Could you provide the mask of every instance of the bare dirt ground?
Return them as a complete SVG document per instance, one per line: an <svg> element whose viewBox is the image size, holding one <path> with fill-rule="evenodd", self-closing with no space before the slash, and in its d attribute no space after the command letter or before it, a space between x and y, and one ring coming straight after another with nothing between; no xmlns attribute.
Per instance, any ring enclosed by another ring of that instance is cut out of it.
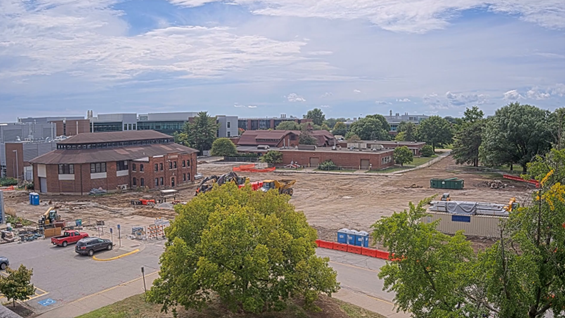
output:
<svg viewBox="0 0 565 318"><path fill-rule="evenodd" d="M460 168L450 156L428 167L395 175L352 174L336 175L281 172L273 173L240 173L254 181L268 179L296 179L293 196L290 202L305 213L310 224L317 229L321 239L335 241L337 229L345 228L370 232L370 226L382 217L407 208L409 202L416 202L433 195L441 195L442 190L429 188L430 178L442 178L457 177L465 181L465 190L449 190L453 200L476 201L506 204L514 196L520 204L526 201L531 188L528 184L504 180L509 186L503 189L490 189L484 185L485 181L493 179L493 175ZM131 205L130 201L152 193L132 192L105 195L100 197L84 196L41 196L42 206L30 206L27 193L13 193L5 192L6 205L15 209L18 215L33 221L37 220L49 205L61 205L58 212L66 219L82 219L84 223L93 223L97 220L110 220L129 219L133 216L146 217L148 221L160 217L171 219L176 215L173 210ZM197 170L205 176L227 173L238 164L228 163L201 163ZM179 190L179 194L176 199L184 202L193 198L196 185L191 185ZM475 241L475 248L491 244L488 240L479 239ZM422 188L413 188L414 185Z"/></svg>

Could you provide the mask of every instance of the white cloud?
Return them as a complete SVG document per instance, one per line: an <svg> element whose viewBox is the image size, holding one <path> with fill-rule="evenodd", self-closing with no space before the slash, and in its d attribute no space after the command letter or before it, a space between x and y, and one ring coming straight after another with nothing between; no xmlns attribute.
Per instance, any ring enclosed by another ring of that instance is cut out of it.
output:
<svg viewBox="0 0 565 318"><path fill-rule="evenodd" d="M308 18L319 18L353 20L358 19L367 20L386 30L419 33L424 33L432 30L445 28L453 18L462 11L471 9L486 8L494 12L516 15L527 21L549 28L565 28L565 2L561 0L546 0L542 1L526 0L390 0L383 1L365 0L353 1L349 0L231 0L235 4L249 5L254 14L278 16L290 16ZM202 3L212 2L212 0L168 0L173 3L193 6Z"/></svg>
<svg viewBox="0 0 565 318"><path fill-rule="evenodd" d="M400 99L396 99L397 102L410 102L411 100L407 98L404 98Z"/></svg>
<svg viewBox="0 0 565 318"><path fill-rule="evenodd" d="M388 105L392 104L390 102L382 101L376 100L378 101L375 101L376 104L383 105Z"/></svg>
<svg viewBox="0 0 565 318"><path fill-rule="evenodd" d="M527 91L526 95L528 99L543 100L548 98L552 95L551 94L540 90L538 87L532 87L531 89Z"/></svg>
<svg viewBox="0 0 565 318"><path fill-rule="evenodd" d="M306 101L303 97L296 94L296 93L292 93L286 96L285 96L289 102L304 102Z"/></svg>
<svg viewBox="0 0 565 318"><path fill-rule="evenodd" d="M247 108L253 109L258 107L259 106L253 105L248 105Z"/></svg>
<svg viewBox="0 0 565 318"><path fill-rule="evenodd" d="M324 98L325 98L333 96L334 95L330 92L326 92L319 97Z"/></svg>
<svg viewBox="0 0 565 318"><path fill-rule="evenodd" d="M557 83L559 84L556 84L551 88L550 89L551 94L554 95L561 97L565 96L565 84L561 83Z"/></svg>
<svg viewBox="0 0 565 318"><path fill-rule="evenodd" d="M321 105L320 108L331 108L331 106L327 105Z"/></svg>
<svg viewBox="0 0 565 318"><path fill-rule="evenodd" d="M469 94L455 93L451 93L449 90L445 95L449 103L454 106L463 106L471 104L478 105L484 104L487 100L487 96L483 94Z"/></svg>
<svg viewBox="0 0 565 318"><path fill-rule="evenodd" d="M361 91L357 89L354 89L353 92L357 94L362 92Z"/></svg>
<svg viewBox="0 0 565 318"><path fill-rule="evenodd" d="M508 91L503 94L503 98L504 100L515 101L524 97L516 90L511 90L509 91Z"/></svg>
<svg viewBox="0 0 565 318"><path fill-rule="evenodd" d="M236 103L235 102L234 107L239 108L247 108L254 109L258 107L259 106L253 105L243 105Z"/></svg>

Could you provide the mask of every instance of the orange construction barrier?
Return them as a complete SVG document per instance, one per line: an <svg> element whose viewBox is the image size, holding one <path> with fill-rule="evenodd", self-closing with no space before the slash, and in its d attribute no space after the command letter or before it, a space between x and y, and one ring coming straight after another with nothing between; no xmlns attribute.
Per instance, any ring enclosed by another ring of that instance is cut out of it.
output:
<svg viewBox="0 0 565 318"><path fill-rule="evenodd" d="M357 254L362 254L362 247L360 246L348 245L347 248L347 252L349 252Z"/></svg>
<svg viewBox="0 0 565 318"><path fill-rule="evenodd" d="M539 188L540 186L539 182L536 180L526 180L520 177L505 174L504 173L503 178L512 180L516 181L525 182L532 184L536 186L536 188Z"/></svg>
<svg viewBox="0 0 565 318"><path fill-rule="evenodd" d="M363 246L361 254L367 256L373 257L377 257L377 252L379 251L375 249L365 248Z"/></svg>
<svg viewBox="0 0 565 318"><path fill-rule="evenodd" d="M376 257L380 259L383 259L388 260L389 256L389 253L387 252L381 251L377 251Z"/></svg>
<svg viewBox="0 0 565 318"><path fill-rule="evenodd" d="M276 170L276 167L267 168L261 169L256 169L254 164L250 164L246 165L241 165L238 167L233 167L232 171L233 170L235 172L272 172Z"/></svg>
<svg viewBox="0 0 565 318"><path fill-rule="evenodd" d="M338 250L346 252L348 251L348 246L347 244L335 243L333 245L333 249L336 250Z"/></svg>

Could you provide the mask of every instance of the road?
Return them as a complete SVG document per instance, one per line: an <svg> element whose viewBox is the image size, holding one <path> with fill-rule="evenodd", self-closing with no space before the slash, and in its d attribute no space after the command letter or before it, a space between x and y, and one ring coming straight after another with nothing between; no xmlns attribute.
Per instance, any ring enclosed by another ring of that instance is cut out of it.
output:
<svg viewBox="0 0 565 318"><path fill-rule="evenodd" d="M157 271L159 267L158 260L163 250L162 244L153 243L142 246L143 250L138 253L112 261L96 261L89 257L77 255L74 251L74 244L65 248L52 246L49 240L41 240L17 244L8 244L2 245L1 255L9 257L11 268L16 269L21 264L33 269L32 283L38 288L36 295L26 302L36 313L40 314L81 298L123 283L139 277L141 266L144 266L147 274ZM95 256L102 258L109 256L113 256L127 251L118 251L115 247L114 251L98 252ZM125 240L123 244L130 244L130 249L140 242Z"/></svg>

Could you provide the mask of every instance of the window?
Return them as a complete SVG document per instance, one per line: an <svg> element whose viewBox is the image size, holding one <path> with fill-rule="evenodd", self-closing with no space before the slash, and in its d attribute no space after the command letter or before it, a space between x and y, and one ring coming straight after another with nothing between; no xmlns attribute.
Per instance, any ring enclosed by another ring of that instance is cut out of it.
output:
<svg viewBox="0 0 565 318"><path fill-rule="evenodd" d="M186 162L184 159L182 162L182 167L186 167Z"/></svg>
<svg viewBox="0 0 565 318"><path fill-rule="evenodd" d="M231 133L229 130L227 133L227 137L231 137Z"/></svg>
<svg viewBox="0 0 565 318"><path fill-rule="evenodd" d="M107 172L106 167L106 163L91 163L91 173L100 173Z"/></svg>
<svg viewBox="0 0 565 318"><path fill-rule="evenodd" d="M187 180L191 181L190 180L190 173L188 173L187 176Z"/></svg>
<svg viewBox="0 0 565 318"><path fill-rule="evenodd" d="M129 170L128 169L128 162L126 161L119 161L115 164L117 164L117 171Z"/></svg>
<svg viewBox="0 0 565 318"><path fill-rule="evenodd" d="M160 170L163 171L163 163L160 163L159 166L160 166Z"/></svg>
<svg viewBox="0 0 565 318"><path fill-rule="evenodd" d="M160 179L160 184L163 185L164 185L164 179L162 176Z"/></svg>
<svg viewBox="0 0 565 318"><path fill-rule="evenodd" d="M59 174L74 174L74 165L72 164L59 164Z"/></svg>
<svg viewBox="0 0 565 318"><path fill-rule="evenodd" d="M228 121L227 124L227 128L231 128L231 122Z"/></svg>
<svg viewBox="0 0 565 318"><path fill-rule="evenodd" d="M155 186L159 187L157 186L159 186L159 182L158 178L155 178Z"/></svg>
<svg viewBox="0 0 565 318"><path fill-rule="evenodd" d="M186 181L186 174L187 173L183 174L183 181Z"/></svg>
<svg viewBox="0 0 565 318"><path fill-rule="evenodd" d="M132 180L132 183L135 187L137 184L137 179L134 177Z"/></svg>
<svg viewBox="0 0 565 318"><path fill-rule="evenodd" d="M144 170L144 165L142 164L140 164L140 169L139 169L142 173Z"/></svg>
<svg viewBox="0 0 565 318"><path fill-rule="evenodd" d="M155 166L155 172L159 171L158 170L158 164L157 163L153 166Z"/></svg>
<svg viewBox="0 0 565 318"><path fill-rule="evenodd" d="M127 130L127 124L124 124L124 130L123 128L124 131Z"/></svg>
<svg viewBox="0 0 565 318"><path fill-rule="evenodd" d="M190 166L190 160L185 161L187 162L187 166L191 167Z"/></svg>
<svg viewBox="0 0 565 318"><path fill-rule="evenodd" d="M173 163L173 166L176 170L177 166L177 162L175 160Z"/></svg>
<svg viewBox="0 0 565 318"><path fill-rule="evenodd" d="M173 162L169 162L169 169L172 169L173 167Z"/></svg>
<svg viewBox="0 0 565 318"><path fill-rule="evenodd" d="M132 163L132 171L136 171L136 164L134 163Z"/></svg>
<svg viewBox="0 0 565 318"><path fill-rule="evenodd" d="M144 178L141 178L140 181L140 186L143 187L145 186L144 182Z"/></svg>

